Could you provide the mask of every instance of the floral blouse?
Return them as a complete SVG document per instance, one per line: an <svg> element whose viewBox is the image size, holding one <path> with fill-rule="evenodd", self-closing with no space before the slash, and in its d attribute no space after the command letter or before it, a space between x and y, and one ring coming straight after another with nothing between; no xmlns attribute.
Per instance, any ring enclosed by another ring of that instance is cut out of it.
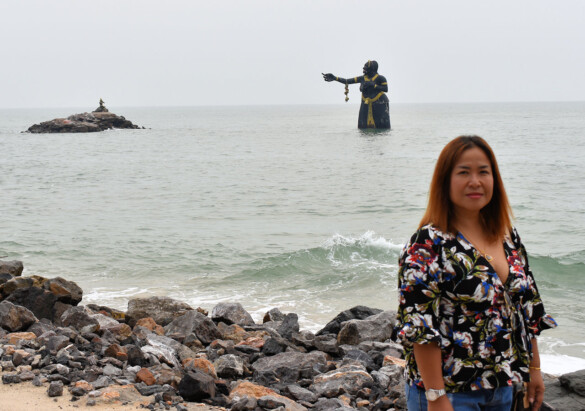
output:
<svg viewBox="0 0 585 411"><path fill-rule="evenodd" d="M505 284L501 282L493 267L460 233L456 235L442 232L430 224L417 231L402 251L399 262L399 306L395 332L405 351L407 383L424 388L413 353L413 344L437 342L442 351L443 378L447 392L456 392L495 388L529 380L529 365L532 354L531 339L540 334L541 330L556 327L554 319L546 314L532 274L529 268L526 251L515 229L503 241L509 267L509 275Z"/></svg>

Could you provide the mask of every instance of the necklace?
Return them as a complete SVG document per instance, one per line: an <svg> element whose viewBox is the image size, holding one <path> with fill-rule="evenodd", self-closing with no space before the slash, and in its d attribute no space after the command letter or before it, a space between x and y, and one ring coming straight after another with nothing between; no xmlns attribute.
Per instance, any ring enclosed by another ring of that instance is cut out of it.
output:
<svg viewBox="0 0 585 411"><path fill-rule="evenodd" d="M478 251L478 253L482 256L489 262L493 261L494 259L495 258L491 255L486 253L478 247L473 244L466 238L462 232L459 232L460 237L467 243Z"/></svg>

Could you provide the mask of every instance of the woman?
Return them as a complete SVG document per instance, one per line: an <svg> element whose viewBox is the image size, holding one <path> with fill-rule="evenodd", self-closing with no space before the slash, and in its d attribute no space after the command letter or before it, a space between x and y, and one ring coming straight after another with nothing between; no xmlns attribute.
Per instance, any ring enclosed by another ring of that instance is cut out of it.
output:
<svg viewBox="0 0 585 411"><path fill-rule="evenodd" d="M513 383L528 382L527 396L533 410L539 409L543 399L544 390L536 336L544 329L556 327L555 321L546 314L529 266L525 249L516 230L511 223L512 213L493 151L483 139L477 136L461 136L448 143L438 158L430 188L428 206L417 231L401 253L399 264L399 306L396 333L404 348L406 359L406 393L409 410L504 410L512 408Z"/></svg>

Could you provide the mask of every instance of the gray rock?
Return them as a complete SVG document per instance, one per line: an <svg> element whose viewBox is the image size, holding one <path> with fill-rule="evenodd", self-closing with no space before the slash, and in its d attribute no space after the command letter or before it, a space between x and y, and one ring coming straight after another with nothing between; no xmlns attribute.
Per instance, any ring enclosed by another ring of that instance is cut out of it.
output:
<svg viewBox="0 0 585 411"><path fill-rule="evenodd" d="M70 339L66 336L62 335L55 335L42 340L46 340L46 346L52 355L56 355L58 351L65 347L70 343Z"/></svg>
<svg viewBox="0 0 585 411"><path fill-rule="evenodd" d="M168 297L162 297L155 296L146 298L134 298L128 301L127 320L128 324L133 328L138 319L150 317L158 324L165 326L172 322L176 318L181 316L194 309L187 304Z"/></svg>
<svg viewBox="0 0 585 411"><path fill-rule="evenodd" d="M109 377L105 376L99 376L95 381L91 382L92 387L93 385L94 390L98 390L106 387L110 385L111 384L111 380Z"/></svg>
<svg viewBox="0 0 585 411"><path fill-rule="evenodd" d="M265 323L275 321L281 322L283 321L285 316L284 315L278 308L273 308L266 313L263 318L263 323Z"/></svg>
<svg viewBox="0 0 585 411"><path fill-rule="evenodd" d="M110 364L107 364L103 369L103 375L110 377L118 376L123 374L123 370Z"/></svg>
<svg viewBox="0 0 585 411"><path fill-rule="evenodd" d="M545 390L544 401L541 410L544 411L563 411L568 410L581 411L585 411L585 398L565 386L563 386L559 378L555 378L551 379L545 379ZM563 380L566 385L571 385L567 382L572 378L565 373Z"/></svg>
<svg viewBox="0 0 585 411"><path fill-rule="evenodd" d="M585 397L585 370L581 370L571 373L565 374L559 377L559 379L561 386L576 394L580 395L581 397Z"/></svg>
<svg viewBox="0 0 585 411"><path fill-rule="evenodd" d="M34 314L28 308L13 304L7 301L2 301L0 304L0 327L12 332L22 331L26 329L34 323L38 321Z"/></svg>
<svg viewBox="0 0 585 411"><path fill-rule="evenodd" d="M297 333L293 333L291 337L291 341L295 344L303 347L309 349L315 348L314 341L316 336L310 331L306 330L302 330Z"/></svg>
<svg viewBox="0 0 585 411"><path fill-rule="evenodd" d="M298 314L291 313L286 315L280 326L277 328L277 332L283 337L290 340L293 334L299 332Z"/></svg>
<svg viewBox="0 0 585 411"><path fill-rule="evenodd" d="M337 355L339 352L337 344L337 339L335 335L331 334L320 334L322 335L317 335L313 341L315 347L319 350L330 354Z"/></svg>
<svg viewBox="0 0 585 411"><path fill-rule="evenodd" d="M362 320L355 319L342 323L342 327L337 337L338 345L346 344L351 345L357 345L364 341L385 341L391 338L392 331L396 316L396 311L385 311Z"/></svg>
<svg viewBox="0 0 585 411"><path fill-rule="evenodd" d="M237 379L241 378L244 374L244 363L241 357L231 354L227 354L218 358L214 363L215 370L218 376L224 378Z"/></svg>
<svg viewBox="0 0 585 411"><path fill-rule="evenodd" d="M47 392L48 396L51 397L55 397L62 396L63 394L63 386L64 388L63 382L59 381L52 381L49 386Z"/></svg>
<svg viewBox="0 0 585 411"><path fill-rule="evenodd" d="M311 378L315 374L314 365L325 365L327 362L327 357L324 352L314 351L307 354L296 352L286 352L267 357L261 358L252 364L254 372L254 380L259 382L264 385L276 382L289 383L294 383L300 378Z"/></svg>
<svg viewBox="0 0 585 411"><path fill-rule="evenodd" d="M350 395L354 395L362 389L372 387L374 383L373 379L363 366L351 365L347 365L335 370L322 374L316 376L313 381L310 387L311 391L315 392L317 396L331 398L346 393Z"/></svg>
<svg viewBox="0 0 585 411"><path fill-rule="evenodd" d="M223 322L229 325L232 324L236 324L242 326L255 324L251 316L243 307L240 303L221 303L212 308L211 318L216 322Z"/></svg>
<svg viewBox="0 0 585 411"><path fill-rule="evenodd" d="M82 333L93 333L99 330L99 323L96 319L92 317L93 313L89 310L82 306L74 306L65 311L62 315L60 319L61 324L65 327L70 327Z"/></svg>
<svg viewBox="0 0 585 411"><path fill-rule="evenodd" d="M186 341L188 336L194 333L198 340L205 344L209 344L213 341L222 337L222 335L220 331L213 321L198 311L189 311L176 318L165 327L165 335L174 339L180 342Z"/></svg>
<svg viewBox="0 0 585 411"><path fill-rule="evenodd" d="M337 334L341 329L341 324L346 321L354 319L358 319L362 320L379 313L383 311L382 310L370 308L365 306L357 306L347 310L340 313L322 329L316 333L317 336L327 334Z"/></svg>
<svg viewBox="0 0 585 411"><path fill-rule="evenodd" d="M45 318L53 321L53 308L57 300L57 297L49 291L40 288L35 286L24 288L19 288L13 291L5 300L27 308L38 318Z"/></svg>
<svg viewBox="0 0 585 411"><path fill-rule="evenodd" d="M199 402L204 399L216 397L215 396L216 389L213 377L205 373L198 370L190 370L184 375L179 384L179 393L185 400Z"/></svg>
<svg viewBox="0 0 585 411"><path fill-rule="evenodd" d="M0 274L8 274L15 277L21 276L23 271L23 264L21 261L13 260L11 261L0 261Z"/></svg>
<svg viewBox="0 0 585 411"><path fill-rule="evenodd" d="M296 384L291 384L285 387L285 391L294 399L298 401L305 401L311 403L317 402L318 397L313 392Z"/></svg>
<svg viewBox="0 0 585 411"><path fill-rule="evenodd" d="M342 364L354 362L356 361L362 364L367 370L369 372L377 368L372 358L365 352L358 349L354 349L346 352L343 358Z"/></svg>
<svg viewBox="0 0 585 411"><path fill-rule="evenodd" d="M83 294L82 290L75 282L66 280L61 277L57 277L46 280L43 284L43 288L55 295L58 301L75 306L81 302Z"/></svg>
<svg viewBox="0 0 585 411"><path fill-rule="evenodd" d="M2 376L2 380L3 384L16 384L21 382L21 378L19 374L3 374Z"/></svg>

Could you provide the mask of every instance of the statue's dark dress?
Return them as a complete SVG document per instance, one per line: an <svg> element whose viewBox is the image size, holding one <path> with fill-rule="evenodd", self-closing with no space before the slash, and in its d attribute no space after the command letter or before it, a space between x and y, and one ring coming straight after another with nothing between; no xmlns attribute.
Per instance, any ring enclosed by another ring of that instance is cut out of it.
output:
<svg viewBox="0 0 585 411"><path fill-rule="evenodd" d="M386 77L376 74L370 78L367 76L362 76L346 79L347 84L361 83L360 88L362 92L362 98L358 121L358 129L370 128L383 129L390 129L389 104L389 100L385 93L388 89ZM371 81L375 83L375 87L363 91L363 83L367 81Z"/></svg>

